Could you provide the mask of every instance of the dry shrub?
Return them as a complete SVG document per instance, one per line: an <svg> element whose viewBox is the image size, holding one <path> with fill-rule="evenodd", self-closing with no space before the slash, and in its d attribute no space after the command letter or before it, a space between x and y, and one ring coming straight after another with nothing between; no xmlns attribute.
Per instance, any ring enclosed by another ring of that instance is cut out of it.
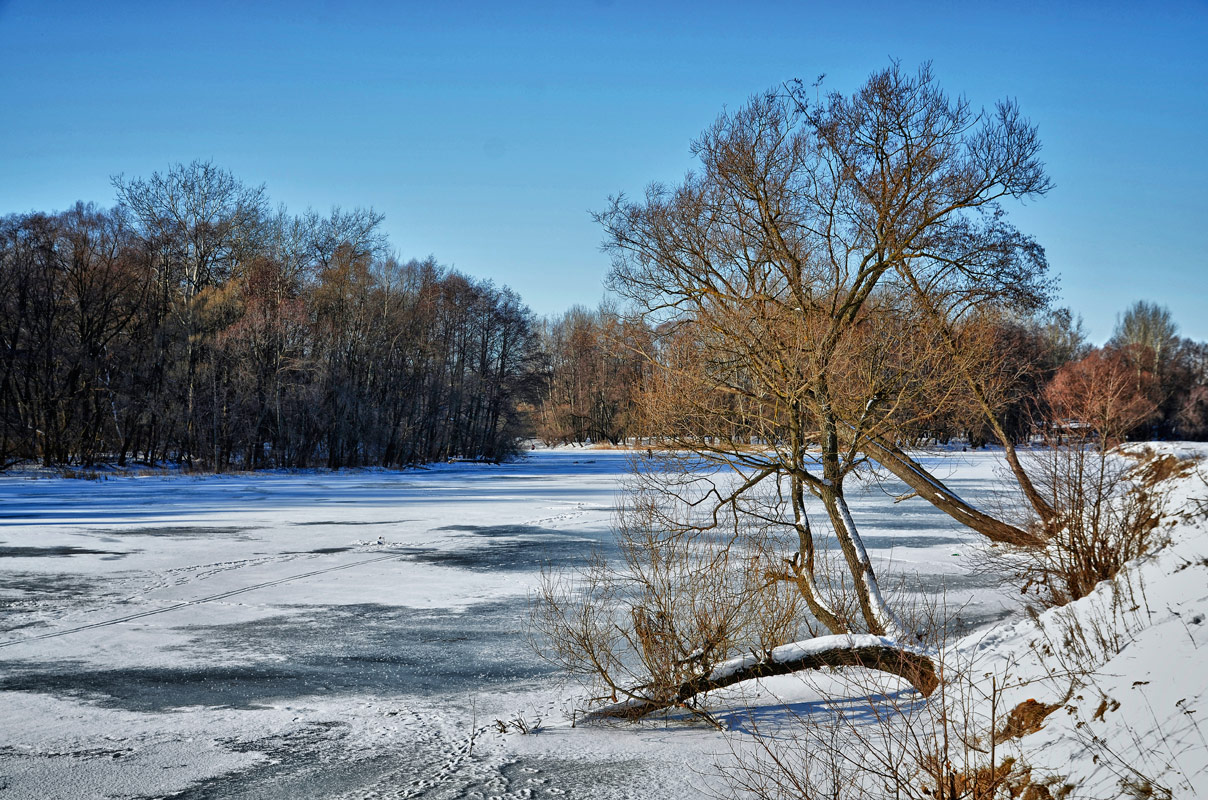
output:
<svg viewBox="0 0 1208 800"><path fill-rule="evenodd" d="M984 570L1013 576L1024 594L1031 593L1044 607L1060 606L1087 595L1099 582L1113 578L1127 562L1149 552L1158 542L1159 527L1167 512L1167 489L1171 480L1188 475L1195 462L1147 450L1106 449L1101 442L1082 439L1072 442L1051 440L1048 446L1028 454L1029 468L1038 487L1057 513L1049 524L1037 527L1046 543L1041 547L998 548L986 551Z"/></svg>
<svg viewBox="0 0 1208 800"><path fill-rule="evenodd" d="M1138 462L1134 480L1141 487L1147 489L1155 489L1162 483L1187 476L1194 472L1198 458L1182 458L1169 454L1156 454L1151 448L1142 448L1138 450L1127 450L1122 454Z"/></svg>
<svg viewBox="0 0 1208 800"><path fill-rule="evenodd" d="M766 576L772 564L769 527L749 514L732 514L716 527L702 531L681 520L677 526L665 515L677 513L655 496L636 491L628 496L618 516L617 542L621 557L611 562L597 554L587 568L570 573L545 572L532 611L533 644L540 656L580 679L590 691L590 703L628 699L669 700L669 705L688 709L709 719L695 698L686 703L673 701L684 682L710 672L717 663L745 653L765 654L805 632L801 601L791 586Z"/></svg>
<svg viewBox="0 0 1208 800"><path fill-rule="evenodd" d="M704 717L703 695L719 687L699 689L701 679L720 663L740 656L771 665L774 648L819 635L867 631L857 587L843 553L824 533L803 543L799 527L788 523L801 501L774 480L752 489L747 476L727 468L709 467L694 457L666 454L656 463L637 452L616 519L617 558L598 554L585 569L545 573L532 608L532 642L539 656L580 679L589 691L588 708L626 700L646 714L656 706L686 708ZM867 648L853 648L850 660L839 654L817 667L855 664L919 676L921 690L929 691L931 670L916 663L927 659L912 652L900 663ZM838 622L838 630L812 613L802 582ZM927 629L926 619L905 630Z"/></svg>
<svg viewBox="0 0 1208 800"><path fill-rule="evenodd" d="M1038 776L1019 756L1019 748L1001 748L1003 729L1021 729L1037 723L1030 706L1012 712L1004 723L1000 717L1003 692L1012 687L1009 671L988 678L971 661L950 653L938 662L945 665L942 686L928 699L896 688L871 673L843 673L837 699L815 704L807 714L787 714L776 728L745 725L752 737L731 737L731 758L717 766L734 795L769 800L851 800L880 796L905 800L1050 800L1063 797L1071 790L1059 778ZM819 687L825 696L836 697L835 691Z"/></svg>
<svg viewBox="0 0 1208 800"><path fill-rule="evenodd" d="M1026 469L1050 510L1034 527L1045 544L1031 547L1008 547L989 554L989 569L1016 576L1025 594L1031 590L1044 606L1060 606L1087 595L1099 582L1113 578L1126 563L1154 547L1156 532L1165 514L1168 482L1188 474L1194 463L1147 449L1126 449L1120 446L1127 434L1154 416L1152 376L1140 368L1128 349L1104 349L1063 367L1046 389L1044 398L1055 418L1047 427L1047 444L1028 455Z"/></svg>

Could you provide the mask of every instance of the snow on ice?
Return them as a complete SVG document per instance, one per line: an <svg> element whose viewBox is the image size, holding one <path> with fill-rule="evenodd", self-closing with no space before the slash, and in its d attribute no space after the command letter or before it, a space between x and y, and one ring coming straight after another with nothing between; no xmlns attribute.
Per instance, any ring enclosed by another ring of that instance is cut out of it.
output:
<svg viewBox="0 0 1208 800"><path fill-rule="evenodd" d="M742 715L816 697L813 685L787 677L715 697L718 718L735 721L730 734L663 718L635 725L570 727L576 691L531 655L526 642L528 599L543 566L572 567L596 547L608 552L612 509L626 466L625 453L553 449L507 465L457 464L403 472L278 473L205 477L145 475L86 481L23 475L0 475L0 797L627 797L691 797L712 784L710 765L743 743ZM1125 606L1107 585L1079 603L1031 619L983 576L970 576L965 558L979 545L976 537L920 501L893 505L895 486L873 484L849 498L875 564L960 607L972 631L951 653L1010 678L1008 703L1030 698L1063 706L1018 745L1031 764L1082 784L1078 796L1113 796L1132 769L1177 788L1174 796L1208 795L1205 689L1208 684L1208 525L1182 519L1167 530L1170 545L1130 566L1125 579L1132 599ZM1069 694L1044 646L1077 623L1089 630L1109 622L1120 636L1100 652L1092 678ZM992 497L997 483L993 453L922 455L948 485L975 503ZM521 736L496 730L495 719L541 721L541 735ZM1186 506L1198 489L1188 479L1175 499Z"/></svg>

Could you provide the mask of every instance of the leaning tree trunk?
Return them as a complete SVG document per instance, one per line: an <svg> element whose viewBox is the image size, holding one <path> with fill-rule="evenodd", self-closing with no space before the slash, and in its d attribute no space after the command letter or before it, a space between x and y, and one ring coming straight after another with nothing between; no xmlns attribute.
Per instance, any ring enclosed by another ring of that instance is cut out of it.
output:
<svg viewBox="0 0 1208 800"><path fill-rule="evenodd" d="M980 387L970 375L968 382L972 393L1003 448L1008 465L1021 490L1044 525L1052 525L1058 517L1056 510L1041 494L1036 488L1027 472L1020 461L1013 441L1006 431L1001 420Z"/></svg>
<svg viewBox="0 0 1208 800"><path fill-rule="evenodd" d="M890 673L904 678L924 696L929 696L939 684L934 664L927 656L902 647L889 639L868 634L856 635L849 634L820 637L779 647L762 656L743 656L722 662L706 673L684 681L673 691L650 698L635 690L628 699L599 708L589 713L591 718L637 719L658 710L684 706L699 695L749 680L793 673L805 670L840 667L862 667Z"/></svg>
<svg viewBox="0 0 1208 800"><path fill-rule="evenodd" d="M869 436L864 436L855 444L859 450L876 461L905 483L921 497L959 522L995 542L1028 547L1042 546L1043 542L1038 536L990 516L967 504L955 493L894 445L881 442Z"/></svg>

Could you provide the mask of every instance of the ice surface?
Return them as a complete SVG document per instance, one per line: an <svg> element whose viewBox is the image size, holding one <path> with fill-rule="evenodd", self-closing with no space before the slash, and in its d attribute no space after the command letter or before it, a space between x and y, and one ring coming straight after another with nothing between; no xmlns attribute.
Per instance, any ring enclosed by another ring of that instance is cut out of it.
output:
<svg viewBox="0 0 1208 800"><path fill-rule="evenodd" d="M0 794L4 797L329 797L695 797L712 762L729 747L716 731L658 721L633 728L571 728L562 722L573 693L526 649L527 603L542 566L576 564L594 548L612 548L611 517L627 455L608 451L554 450L505 465L457 464L404 472L278 473L216 477L148 476L89 481L0 476ZM947 594L973 624L1001 617L1012 602L965 568L977 538L919 500L886 506L904 488L894 482L850 490L848 500L877 567L901 575L905 591ZM975 503L995 490L993 454L948 454L921 457L954 490ZM546 723L539 736L499 735L492 721L517 717ZM739 732L745 715L774 714L754 707L721 712ZM812 700L797 693L789 702L807 710Z"/></svg>

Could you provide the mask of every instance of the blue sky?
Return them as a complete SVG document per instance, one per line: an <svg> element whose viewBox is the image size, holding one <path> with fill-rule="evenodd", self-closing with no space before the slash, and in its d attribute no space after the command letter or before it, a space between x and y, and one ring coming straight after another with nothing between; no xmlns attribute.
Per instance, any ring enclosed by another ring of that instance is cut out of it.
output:
<svg viewBox="0 0 1208 800"><path fill-rule="evenodd" d="M693 166L688 144L722 109L787 79L825 74L828 87L848 91L896 57L909 67L930 59L943 86L983 107L1010 95L1039 126L1055 188L1048 197L1015 211L1016 222L1042 242L1062 283L1062 302L1082 314L1095 342L1108 337L1120 311L1139 298L1167 304L1187 336L1208 340L1208 266L1202 241L1208 228L1208 46L1208 3L860 3L582 2L498 2L85 3L0 0L0 213L62 209L80 199L112 204L111 175L144 176L180 161L209 158L293 209L370 206L383 213L393 245L403 258L427 256L516 289L542 315L601 300L608 263L590 214L615 192L637 193L651 180L675 181Z"/></svg>

